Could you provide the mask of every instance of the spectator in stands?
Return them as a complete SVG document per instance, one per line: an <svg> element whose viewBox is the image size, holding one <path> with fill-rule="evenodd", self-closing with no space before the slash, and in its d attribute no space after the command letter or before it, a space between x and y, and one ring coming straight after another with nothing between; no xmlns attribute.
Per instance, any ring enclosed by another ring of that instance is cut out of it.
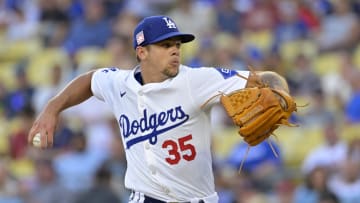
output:
<svg viewBox="0 0 360 203"><path fill-rule="evenodd" d="M295 57L294 62L294 64L292 68L286 76L289 82L289 87L292 94L299 96L311 96L317 94L320 89L322 88L321 85L321 78L314 71L314 69L311 63L313 61L308 56L302 53L300 53Z"/></svg>
<svg viewBox="0 0 360 203"><path fill-rule="evenodd" d="M21 199L19 195L18 184L17 180L14 178L8 169L8 164L3 158L0 162L0 203L22 203Z"/></svg>
<svg viewBox="0 0 360 203"><path fill-rule="evenodd" d="M329 168L330 172L334 172L337 171L342 161L346 158L347 150L347 145L343 139L341 139L340 128L339 124L335 118L328 120L324 127L322 132L324 140L321 144L311 151L309 153L305 159L302 166L302 171L305 175L312 171L315 167L321 166Z"/></svg>
<svg viewBox="0 0 360 203"><path fill-rule="evenodd" d="M211 39L204 39L199 43L199 47L197 51L194 56L190 57L187 62L187 64L191 65L193 67L210 66L211 64L215 64L215 55L213 51L215 48L214 41Z"/></svg>
<svg viewBox="0 0 360 203"><path fill-rule="evenodd" d="M352 93L350 98L348 102L345 105L345 112L346 122L350 124L356 124L360 123L360 79L359 81L360 75L360 71L356 69L350 77L350 81L352 89Z"/></svg>
<svg viewBox="0 0 360 203"><path fill-rule="evenodd" d="M22 111L27 107L32 105L32 101L35 90L35 88L30 82L28 79L25 68L26 62L19 62L19 64L16 70L15 69L16 83L16 88L13 90L9 92L7 100L8 104L7 105L7 113L8 113L7 117L12 118Z"/></svg>
<svg viewBox="0 0 360 203"><path fill-rule="evenodd" d="M104 159L99 157L94 153L87 150L86 145L86 138L82 131L80 131L71 139L69 150L60 154L54 158L54 169L58 175L60 184L63 184L66 189L73 191L75 195L79 194L83 192L91 187L93 182L93 178L99 166L103 163Z"/></svg>
<svg viewBox="0 0 360 203"><path fill-rule="evenodd" d="M63 44L67 34L69 30L70 18L69 14L57 4L60 1L39 0L38 5L40 14L39 15L40 25L39 34L43 41L43 45L46 47L59 47Z"/></svg>
<svg viewBox="0 0 360 203"><path fill-rule="evenodd" d="M305 174L304 178L304 182L297 186L295 190L294 196L293 199L293 203L318 203L321 195L332 193L328 188L327 181L328 183L329 173L328 168L320 166L319 166L312 168L309 172Z"/></svg>
<svg viewBox="0 0 360 203"><path fill-rule="evenodd" d="M238 47L234 46L234 44L239 44L239 38L229 33L224 32L220 32L222 33L219 33L213 38L214 42L214 47L212 50L214 59L214 63L218 65L220 67L233 67L239 70L243 70L245 69L245 65L243 61L238 56Z"/></svg>
<svg viewBox="0 0 360 203"><path fill-rule="evenodd" d="M71 191L67 190L61 183L59 183L57 175L53 168L52 161L44 158L36 161L35 164L35 176L33 181L29 189L29 193L26 200L27 202L42 203L71 203L74 197L72 195Z"/></svg>
<svg viewBox="0 0 360 203"><path fill-rule="evenodd" d="M323 16L320 30L315 40L318 46L320 51L332 51L336 50L345 49L351 50L358 44L357 41L359 40L360 32L360 24L358 19L356 15L352 11L350 5L350 0L332 0L331 3L333 7L333 13L327 16Z"/></svg>
<svg viewBox="0 0 360 203"><path fill-rule="evenodd" d="M353 52L344 50L337 53L335 57L338 57L339 61L339 70L332 73L327 73L321 77L323 91L324 89L325 98L328 104L333 104L336 110L340 113L342 113L348 100L349 100L352 93L351 80L352 75L354 74L357 68L353 60Z"/></svg>
<svg viewBox="0 0 360 203"><path fill-rule="evenodd" d="M118 14L122 12L126 2L128 1L124 0L118 0L116 1L112 0L103 0L104 6L105 4L106 12L107 17L111 18L115 18Z"/></svg>
<svg viewBox="0 0 360 203"><path fill-rule="evenodd" d="M340 203L339 198L335 195L332 193L322 193L319 198L319 202L317 203Z"/></svg>
<svg viewBox="0 0 360 203"><path fill-rule="evenodd" d="M8 106L7 100L8 94L8 90L5 85L6 84L3 84L0 80L0 115L5 115L3 116L7 115L8 108L7 104Z"/></svg>
<svg viewBox="0 0 360 203"><path fill-rule="evenodd" d="M251 178L246 176L242 176L241 178L236 178L236 182L232 189L233 189L234 193L234 196L233 203L268 203L267 197L265 193L260 191L259 190L256 186Z"/></svg>
<svg viewBox="0 0 360 203"><path fill-rule="evenodd" d="M112 33L111 28L111 24L110 20L106 18L104 5L102 4L101 0L88 0L84 6L84 17L79 19L72 22L68 37L64 45L65 50L70 54L75 54L78 50L82 48L91 46L103 48L110 37Z"/></svg>
<svg viewBox="0 0 360 203"><path fill-rule="evenodd" d="M1 0L0 3L0 31L4 32L5 31L6 31L8 25L12 23L12 21L16 14L13 10L9 4L10 3L4 0Z"/></svg>
<svg viewBox="0 0 360 203"><path fill-rule="evenodd" d="M271 193L267 193L269 194L269 199L268 203L289 203L293 202L293 198L296 186L297 186L297 184L291 175L290 175L287 177L284 176L280 181L278 181L274 188L274 189Z"/></svg>
<svg viewBox="0 0 360 203"><path fill-rule="evenodd" d="M351 2L351 7L356 15L357 15L358 18L360 18L360 1L356 0L352 1Z"/></svg>
<svg viewBox="0 0 360 203"><path fill-rule="evenodd" d="M6 31L6 39L9 41L14 41L29 40L36 39L38 32L39 24L37 16L38 14L38 10L35 4L35 1L24 1L12 7L12 15L10 21L7 26Z"/></svg>
<svg viewBox="0 0 360 203"><path fill-rule="evenodd" d="M54 142L53 146L54 150L62 151L67 151L70 146L71 148L71 142L74 136L76 136L76 134L73 129L70 128L66 119L62 116L59 118L58 125L54 138Z"/></svg>
<svg viewBox="0 0 360 203"><path fill-rule="evenodd" d="M266 192L270 191L281 177L281 172L279 172L283 170L283 161L280 149L276 142L274 142L269 139L269 142L266 141L259 144L250 148L248 152L247 151L249 146L245 142L241 142L233 147L233 149L231 150L227 159L227 163L231 166L236 170L240 169L240 167L242 164L241 173L249 174L253 181L256 187Z"/></svg>
<svg viewBox="0 0 360 203"><path fill-rule="evenodd" d="M216 26L218 31L225 32L235 35L239 35L241 33L242 27L242 22L241 13L237 10L235 9L234 4L235 0L225 0L223 1L219 1L218 5L219 4L216 8L216 13L215 11L216 17Z"/></svg>
<svg viewBox="0 0 360 203"><path fill-rule="evenodd" d="M124 12L120 12L114 19L112 27L115 38L116 36L120 36L123 37L127 39L128 46L131 46L132 48L132 38L133 31L135 28L140 19L139 20L139 16L136 15L127 11L122 11Z"/></svg>
<svg viewBox="0 0 360 203"><path fill-rule="evenodd" d="M110 171L107 165L102 165L97 170L95 176L94 184L90 189L86 191L78 197L75 203L120 203L121 201L112 189L111 186L111 180L112 176Z"/></svg>
<svg viewBox="0 0 360 203"><path fill-rule="evenodd" d="M274 32L273 49L278 50L285 43L298 40L304 39L308 37L309 29L306 24L302 20L299 15L300 13L298 3L295 1L279 1L278 6L279 17L279 21L274 28Z"/></svg>
<svg viewBox="0 0 360 203"><path fill-rule="evenodd" d="M341 165L340 170L331 177L329 181L329 188L339 199L341 203L349 203L360 202L360 162L358 161L353 160L349 159L346 159Z"/></svg>
<svg viewBox="0 0 360 203"><path fill-rule="evenodd" d="M21 159L25 157L28 149L27 136L31 127L31 123L34 121L35 117L35 113L34 109L30 106L28 106L24 108L22 112L18 114L17 118L19 119L19 125L17 129L14 133L10 135L9 140L9 145L10 155L12 159Z"/></svg>
<svg viewBox="0 0 360 203"><path fill-rule="evenodd" d="M333 6L331 0L303 0L306 5L307 3L316 14L317 15L321 17L328 15L332 12L333 12Z"/></svg>
<svg viewBox="0 0 360 203"><path fill-rule="evenodd" d="M276 3L272 1L262 0L258 0L254 1L253 6L245 13L244 14L244 22L243 20L244 29L251 32L258 32L267 31L271 32L275 27L278 21L278 13L276 5Z"/></svg>
<svg viewBox="0 0 360 203"><path fill-rule="evenodd" d="M197 36L200 38L211 35L212 33L212 29L215 24L214 8L209 4L203 4L199 1L187 0L176 0L174 5L167 14L169 16L176 22L178 27L185 32L190 32Z"/></svg>
<svg viewBox="0 0 360 203"><path fill-rule="evenodd" d="M323 166L329 168L331 172L337 171L341 163L346 157L347 150L347 146L345 142L341 137L340 131L340 127L335 117L327 121L324 127L322 132L324 139L324 143L309 152L303 163L302 168L303 173L307 174L313 169L318 166Z"/></svg>
<svg viewBox="0 0 360 203"><path fill-rule="evenodd" d="M309 99L308 101L307 101L309 105L305 107L307 108L301 109L303 113L297 117L302 126L306 128L313 127L317 128L321 128L327 124L331 119L334 119L334 114L326 105L326 101L325 96L322 89L315 89L310 91L312 92L306 96L309 96L304 98Z"/></svg>
<svg viewBox="0 0 360 203"><path fill-rule="evenodd" d="M121 68L130 68L135 67L136 62L136 58L132 57L132 52L128 51L131 50L131 46L127 37L120 35L115 35L110 38L105 48L108 53L110 57L110 61L109 66L112 66Z"/></svg>
<svg viewBox="0 0 360 203"><path fill-rule="evenodd" d="M320 26L320 21L319 14L315 12L317 11L310 5L315 1L308 2L305 0L300 0L302 1L297 1L298 6L299 6L298 10L299 14L299 17L304 24L305 24L310 35L307 37L309 37L314 33L318 31Z"/></svg>
<svg viewBox="0 0 360 203"><path fill-rule="evenodd" d="M69 18L73 21L75 20L83 17L85 12L84 5L86 1L82 0L55 0L56 4L56 7L60 9L61 11L65 11L65 12Z"/></svg>
<svg viewBox="0 0 360 203"><path fill-rule="evenodd" d="M360 137L355 137L357 138L352 139L349 144L348 153L347 155L349 159L360 163Z"/></svg>

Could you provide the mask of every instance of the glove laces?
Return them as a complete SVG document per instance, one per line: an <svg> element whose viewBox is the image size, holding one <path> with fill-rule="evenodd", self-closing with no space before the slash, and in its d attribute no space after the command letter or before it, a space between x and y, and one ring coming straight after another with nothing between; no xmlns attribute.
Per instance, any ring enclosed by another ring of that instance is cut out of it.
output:
<svg viewBox="0 0 360 203"><path fill-rule="evenodd" d="M238 174L241 174L242 169L245 161L246 160L250 150L251 146L249 145L248 144L247 149L245 155L242 160L239 167L238 172ZM278 154L272 144L269 139L267 139L267 143L268 143L275 157L277 158L279 157ZM278 140L277 136L274 134L273 134L276 138Z"/></svg>

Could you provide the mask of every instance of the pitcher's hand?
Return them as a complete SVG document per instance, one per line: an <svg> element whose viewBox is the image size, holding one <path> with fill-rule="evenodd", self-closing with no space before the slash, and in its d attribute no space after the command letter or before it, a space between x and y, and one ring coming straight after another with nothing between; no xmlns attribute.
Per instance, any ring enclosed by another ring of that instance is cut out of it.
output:
<svg viewBox="0 0 360 203"><path fill-rule="evenodd" d="M33 124L32 128L30 129L28 137L28 144L33 145L32 140L33 142L33 137L38 133L40 133L41 137L41 148L43 149L54 146L53 145L54 138L54 134L58 120L58 115L49 111L45 109L45 110L41 112Z"/></svg>

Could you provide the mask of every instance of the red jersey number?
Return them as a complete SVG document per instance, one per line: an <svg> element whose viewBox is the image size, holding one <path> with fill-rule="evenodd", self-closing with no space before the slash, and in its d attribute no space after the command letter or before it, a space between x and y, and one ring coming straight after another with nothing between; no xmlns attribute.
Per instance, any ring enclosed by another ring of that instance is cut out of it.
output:
<svg viewBox="0 0 360 203"><path fill-rule="evenodd" d="M182 137L177 140L177 142L173 140L167 140L162 144L162 148L167 149L168 149L169 157L165 158L165 159L170 165L178 164L182 157L184 160L189 161L195 160L194 159L196 155L196 151L194 145L193 145L188 142L192 140L192 136L190 133L188 136Z"/></svg>

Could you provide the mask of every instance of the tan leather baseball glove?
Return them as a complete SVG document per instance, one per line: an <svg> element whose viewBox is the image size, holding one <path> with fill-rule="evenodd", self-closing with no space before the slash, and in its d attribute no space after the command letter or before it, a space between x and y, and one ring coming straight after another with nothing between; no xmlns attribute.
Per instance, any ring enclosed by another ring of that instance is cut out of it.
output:
<svg viewBox="0 0 360 203"><path fill-rule="evenodd" d="M292 113L297 110L295 101L286 91L273 89L269 87L264 86L262 87L250 87L242 89L226 94L221 94L220 101L227 113L239 128L239 133L250 146L254 146L266 139L281 125L286 125L293 126L288 120Z"/></svg>

